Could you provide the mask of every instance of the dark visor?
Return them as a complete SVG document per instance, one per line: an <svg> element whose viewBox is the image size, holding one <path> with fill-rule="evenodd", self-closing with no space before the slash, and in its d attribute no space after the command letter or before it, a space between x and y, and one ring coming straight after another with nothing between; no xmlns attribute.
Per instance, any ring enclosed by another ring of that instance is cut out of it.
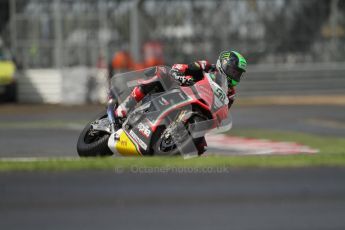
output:
<svg viewBox="0 0 345 230"><path fill-rule="evenodd" d="M234 80L238 82L240 82L240 81L242 74L244 71L239 69L232 63L229 64L231 65L228 64L224 66L223 64L223 69L227 77Z"/></svg>

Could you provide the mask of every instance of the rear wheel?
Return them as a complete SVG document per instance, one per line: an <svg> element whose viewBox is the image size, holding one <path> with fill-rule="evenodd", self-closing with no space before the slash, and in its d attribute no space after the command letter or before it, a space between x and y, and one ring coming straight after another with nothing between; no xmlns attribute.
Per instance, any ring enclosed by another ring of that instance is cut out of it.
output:
<svg viewBox="0 0 345 230"><path fill-rule="evenodd" d="M102 131L93 130L91 125L94 121L86 125L86 126L79 136L77 144L77 151L79 156L84 157L106 156L110 156L114 154L113 153L108 147L108 141L110 134L106 132ZM106 117L107 115L103 114L98 120Z"/></svg>

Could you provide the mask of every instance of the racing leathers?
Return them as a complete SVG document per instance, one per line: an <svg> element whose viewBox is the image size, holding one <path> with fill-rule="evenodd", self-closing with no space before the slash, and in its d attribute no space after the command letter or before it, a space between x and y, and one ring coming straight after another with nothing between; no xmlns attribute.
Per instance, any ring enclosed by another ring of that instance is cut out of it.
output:
<svg viewBox="0 0 345 230"><path fill-rule="evenodd" d="M194 82L196 82L203 79L204 75L203 71L204 72L217 72L215 65L211 64L207 60L202 60L187 64L174 64L171 69L169 74L165 73L163 67L156 67L151 75L153 76L151 80L143 81L139 85L134 88L129 96L119 105L115 111L115 116L120 117L126 117L129 110L134 108L136 104L140 102L146 95L157 87L161 87L159 82L161 82L154 78L159 78L172 77L179 81L183 85L189 85ZM227 95L229 102L228 107L230 108L234 101L235 93L235 88L229 85Z"/></svg>

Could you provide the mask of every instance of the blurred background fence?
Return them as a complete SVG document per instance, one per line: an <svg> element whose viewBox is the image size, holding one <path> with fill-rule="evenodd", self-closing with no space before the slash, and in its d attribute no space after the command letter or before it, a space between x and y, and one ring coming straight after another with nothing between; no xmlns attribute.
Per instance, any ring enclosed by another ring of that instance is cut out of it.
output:
<svg viewBox="0 0 345 230"><path fill-rule="evenodd" d="M189 62L196 59L207 59L214 62L220 51L227 49L238 50L246 56L250 67L243 88L243 95L252 95L256 93L264 93L268 90L280 92L280 86L289 92L301 77L303 85L313 88L321 85L313 79L323 79L322 87L329 85L328 92L338 92L345 88L344 80L345 74L343 70L345 55L345 1L341 0L185 0L178 1L164 0L117 0L1 0L1 14L0 32L5 44L9 46L19 66L28 69L46 68L59 70L83 66L89 68L107 68L111 66L119 71L142 68L151 65ZM267 89L266 81L275 81L278 85ZM277 80L285 78L282 84ZM301 93L304 88L299 86ZM330 75L330 82L326 80Z"/></svg>

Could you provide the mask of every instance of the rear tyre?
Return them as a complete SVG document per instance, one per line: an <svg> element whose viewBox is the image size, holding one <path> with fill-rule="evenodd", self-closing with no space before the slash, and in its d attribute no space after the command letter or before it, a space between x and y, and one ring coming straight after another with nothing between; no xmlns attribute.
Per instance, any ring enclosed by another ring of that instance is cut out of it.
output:
<svg viewBox="0 0 345 230"><path fill-rule="evenodd" d="M88 157L105 156L109 156L113 155L113 153L108 147L108 140L110 135L109 134L105 132L97 131L92 130L91 124L92 122L88 123L81 133L78 139L77 146L77 151L79 156L82 157ZM103 118L107 116L103 114L104 115L100 118Z"/></svg>

